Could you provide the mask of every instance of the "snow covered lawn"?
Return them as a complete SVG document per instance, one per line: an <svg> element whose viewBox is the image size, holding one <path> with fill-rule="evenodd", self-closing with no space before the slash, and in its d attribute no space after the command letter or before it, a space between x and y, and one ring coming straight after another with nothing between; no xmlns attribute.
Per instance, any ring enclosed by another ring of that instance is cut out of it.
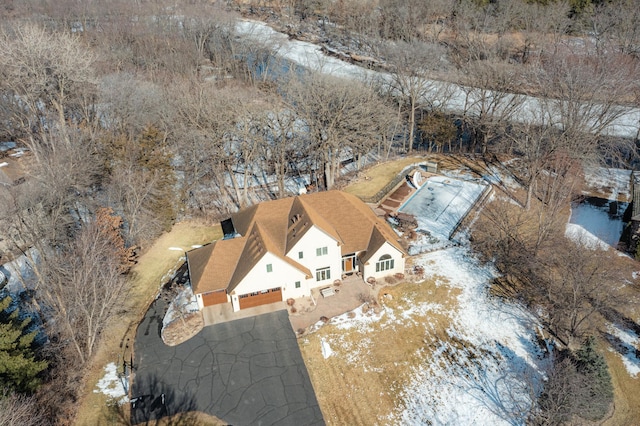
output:
<svg viewBox="0 0 640 426"><path fill-rule="evenodd" d="M377 311L360 309L333 319L300 342L327 424L474 424L478 425L523 424L531 404L531 391L539 388L542 377L541 369L547 361L535 343L536 322L523 308L488 295L488 287L495 274L491 267L479 264L466 247L454 247L416 257L414 262L424 266L427 275L422 283L407 283L382 290L381 307Z"/></svg>

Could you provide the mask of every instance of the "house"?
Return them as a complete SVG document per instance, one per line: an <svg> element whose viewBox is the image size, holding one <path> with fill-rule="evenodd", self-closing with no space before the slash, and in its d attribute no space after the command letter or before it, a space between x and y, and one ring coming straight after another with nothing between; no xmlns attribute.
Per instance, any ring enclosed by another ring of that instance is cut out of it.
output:
<svg viewBox="0 0 640 426"><path fill-rule="evenodd" d="M405 252L397 240L397 236L387 223L377 217L371 209L355 196L339 191L326 191L260 203L236 213L222 223L225 238L187 252L187 259L192 287L200 308L221 303L231 303L234 311L293 298L310 296L312 288L328 286L345 275L357 274L365 278L380 278L398 273L404 273Z"/></svg>

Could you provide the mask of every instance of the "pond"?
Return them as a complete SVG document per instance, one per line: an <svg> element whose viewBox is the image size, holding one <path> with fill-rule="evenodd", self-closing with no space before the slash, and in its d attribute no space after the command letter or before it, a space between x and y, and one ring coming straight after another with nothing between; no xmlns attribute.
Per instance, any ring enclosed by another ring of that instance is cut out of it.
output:
<svg viewBox="0 0 640 426"><path fill-rule="evenodd" d="M617 246L626 223L624 214L629 204L628 203L594 197L586 197L582 201L572 204L572 210L569 222L582 227L587 231L613 247Z"/></svg>

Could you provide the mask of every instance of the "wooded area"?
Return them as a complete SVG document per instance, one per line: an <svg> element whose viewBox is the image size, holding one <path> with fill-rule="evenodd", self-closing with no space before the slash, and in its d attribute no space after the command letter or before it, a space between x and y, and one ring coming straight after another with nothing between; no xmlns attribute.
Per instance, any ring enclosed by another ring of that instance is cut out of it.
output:
<svg viewBox="0 0 640 426"><path fill-rule="evenodd" d="M640 107L640 10L634 0L529 1L525 0L306 0L211 2L25 0L3 2L0 8L0 141L14 141L29 151L20 161L26 175L18 184L0 184L0 233L10 250L1 254L2 263L25 254L35 273L19 305L41 321L42 339L35 339L27 323L16 323L2 293L0 320L9 327L0 329L0 357L29 360L29 383L5 381L5 376L24 370L0 371L5 389L0 389L0 424L72 424L85 368L91 361L103 329L123 305L131 278L127 275L135 256L177 220L196 217L214 220L255 202L287 196L306 186L321 189L341 187L343 163L355 163L357 170L369 163L417 151L492 158L498 155L518 158L517 177L527 189L517 208L495 205L487 209L487 233L477 237L477 247L494 258L518 298L549 313L546 326L567 349L577 349L589 333L588 320L623 298L602 288L602 283L614 281L616 272L563 239L557 221L577 190L583 165L631 168L637 164L638 123L634 137L611 136L606 129L630 107ZM274 43L240 35L235 24L240 15L264 19L291 36L314 41L360 65L383 72L386 78L357 81L307 71L282 60ZM452 96L451 86L464 92L464 102L458 112L444 107ZM5 336L14 336L20 333L18 349L4 350ZM557 424L568 419L565 415L536 418L542 424ZM550 391L540 407L550 407L557 401ZM568 365L558 362L561 369L584 368L582 363ZM534 109L524 94L542 100ZM535 217L533 229L519 226ZM568 293L582 295L572 305Z"/></svg>

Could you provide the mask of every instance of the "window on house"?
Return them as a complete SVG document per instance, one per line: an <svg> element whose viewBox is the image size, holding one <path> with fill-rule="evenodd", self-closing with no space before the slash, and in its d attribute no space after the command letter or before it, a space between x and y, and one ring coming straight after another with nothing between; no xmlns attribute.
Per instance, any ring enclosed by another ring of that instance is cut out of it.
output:
<svg viewBox="0 0 640 426"><path fill-rule="evenodd" d="M328 253L328 249L325 245L325 247L317 248L316 251L316 255L318 256L327 255Z"/></svg>
<svg viewBox="0 0 640 426"><path fill-rule="evenodd" d="M326 267L324 268L320 268L316 270L316 280L318 281L322 281L330 279L330 267Z"/></svg>
<svg viewBox="0 0 640 426"><path fill-rule="evenodd" d="M298 257L299 259L303 259L303 251L299 251L301 252L298 252Z"/></svg>
<svg viewBox="0 0 640 426"><path fill-rule="evenodd" d="M272 269L272 264L267 264L266 267L268 273L272 272L273 268Z"/></svg>
<svg viewBox="0 0 640 426"><path fill-rule="evenodd" d="M394 267L394 260L391 256L387 254L380 257L379 261L376 264L376 272L379 272L393 269Z"/></svg>
<svg viewBox="0 0 640 426"><path fill-rule="evenodd" d="M301 283L300 281L296 281L295 284L295 288L297 289L301 287Z"/></svg>

